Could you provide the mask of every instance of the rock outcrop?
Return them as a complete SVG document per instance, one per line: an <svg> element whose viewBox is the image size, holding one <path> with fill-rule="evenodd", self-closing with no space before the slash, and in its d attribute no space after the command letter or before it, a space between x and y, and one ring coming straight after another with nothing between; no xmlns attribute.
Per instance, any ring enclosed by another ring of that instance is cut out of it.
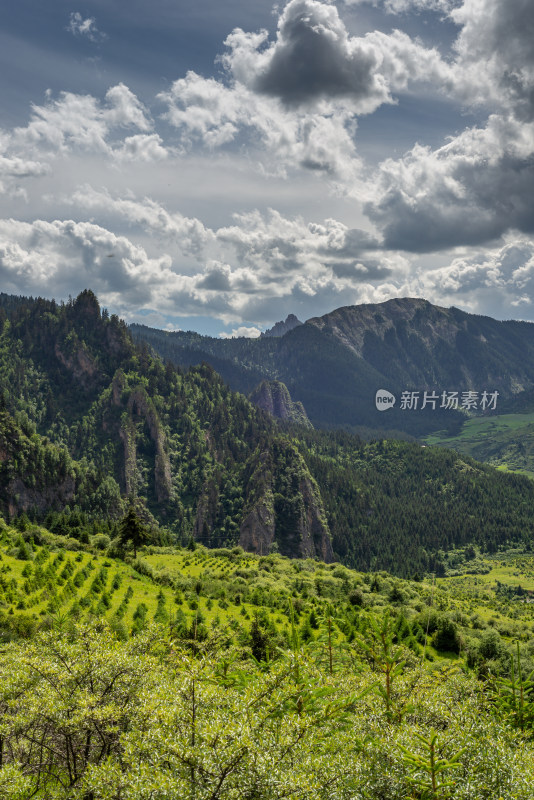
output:
<svg viewBox="0 0 534 800"><path fill-rule="evenodd" d="M317 557L326 562L333 561L332 543L324 508L318 487L297 450L289 443L282 444L278 442L257 456L251 468L247 489L248 498L240 528L239 544L246 550L266 555L275 546L279 552L290 557L311 558Z"/></svg>
<svg viewBox="0 0 534 800"><path fill-rule="evenodd" d="M272 463L272 457L270 451L264 451L258 455L247 486L248 500L240 527L240 534L239 543L245 550L264 555L269 553L274 542L276 533L274 503Z"/></svg>
<svg viewBox="0 0 534 800"><path fill-rule="evenodd" d="M264 380L254 389L249 398L253 403L264 410L276 419L288 420L309 428L313 427L307 415L303 405L300 401L294 402L286 385L280 381L272 381Z"/></svg>
<svg viewBox="0 0 534 800"><path fill-rule="evenodd" d="M148 425L150 436L154 444L156 453L155 458L155 485L158 502L165 502L170 498L172 489L171 468L169 457L166 451L165 435L159 417L152 401L143 388L137 388L132 391L128 401L128 410L142 416Z"/></svg>
<svg viewBox="0 0 534 800"><path fill-rule="evenodd" d="M208 545L211 532L215 526L216 521L219 509L219 490L216 481L211 479L204 485L203 490L198 502L193 531L193 535L194 539Z"/></svg>
<svg viewBox="0 0 534 800"><path fill-rule="evenodd" d="M136 492L137 446L137 435L135 419L139 418L146 422L155 450L154 479L156 495L158 502L165 502L170 499L172 491L172 481L170 460L167 452L165 435L159 417L152 401L143 387L137 387L130 391L126 403L126 409L122 416L119 434L124 447L124 482L126 494L135 496ZM126 381L123 374L117 374L112 382L111 393L112 404L120 406L123 401L122 396L127 387Z"/></svg>
<svg viewBox="0 0 534 800"><path fill-rule="evenodd" d="M70 352L65 352L57 342L55 348L55 355L60 362L73 376L81 385L85 387L91 384L98 372L96 364L90 353L88 353L81 342L70 346Z"/></svg>

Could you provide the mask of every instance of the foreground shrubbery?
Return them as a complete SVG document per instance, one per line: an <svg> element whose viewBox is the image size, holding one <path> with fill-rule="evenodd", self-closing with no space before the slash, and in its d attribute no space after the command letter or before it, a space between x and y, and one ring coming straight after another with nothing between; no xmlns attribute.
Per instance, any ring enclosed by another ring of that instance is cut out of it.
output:
<svg viewBox="0 0 534 800"><path fill-rule="evenodd" d="M156 626L123 643L107 627L92 623L44 633L30 641L5 645L0 656L0 796L8 800L168 800L279 800L283 798L309 800L400 800L414 798L438 800L531 799L534 777L533 748L530 736L534 722L528 715L529 683L525 680L523 731L503 693L452 667L431 668L404 648L393 644L387 617L376 619L376 626L330 661L328 640L301 646L294 631L291 647L268 663L240 658L219 636L196 646L167 636Z"/></svg>

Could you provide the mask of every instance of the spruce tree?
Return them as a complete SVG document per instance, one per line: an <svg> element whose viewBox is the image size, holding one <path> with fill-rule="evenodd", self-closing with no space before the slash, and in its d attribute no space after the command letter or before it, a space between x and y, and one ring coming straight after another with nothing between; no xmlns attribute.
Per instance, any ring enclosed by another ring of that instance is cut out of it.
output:
<svg viewBox="0 0 534 800"><path fill-rule="evenodd" d="M138 548L144 545L148 542L148 531L137 515L135 510L132 506L121 522L119 534L121 543L125 546L131 541L134 551L134 558L136 557Z"/></svg>

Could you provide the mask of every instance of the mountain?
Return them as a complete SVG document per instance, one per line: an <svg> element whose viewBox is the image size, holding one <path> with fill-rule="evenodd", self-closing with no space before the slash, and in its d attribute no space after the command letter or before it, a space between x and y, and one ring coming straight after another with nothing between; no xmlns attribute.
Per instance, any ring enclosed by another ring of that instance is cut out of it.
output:
<svg viewBox="0 0 534 800"><path fill-rule="evenodd" d="M314 427L340 427L360 431L364 428L403 431L416 436L446 428L451 434L458 431L465 417L463 411L443 407L443 392L457 392L461 409L462 392L475 392L479 407L485 391L488 398L498 391L497 405L534 390L534 323L512 321L500 322L490 318L466 313L455 308L445 309L420 299L404 298L381 303L346 307L307 321L279 338L220 340L189 333L170 333L132 325L134 339L148 342L162 357L184 366L205 361L212 363L229 385L238 390L250 392L258 382L258 377L285 382L294 401L302 402ZM386 389L396 397L395 405L385 413L376 409L375 396L379 389ZM418 409L401 409L402 394L406 391L418 393ZM425 390L434 401L422 408Z"/></svg>
<svg viewBox="0 0 534 800"><path fill-rule="evenodd" d="M512 321L500 322L488 317L469 314L453 307L449 309L441 308L421 299L402 298L390 300L382 304L356 306L341 308L322 317L311 319L307 322L343 344L345 348L364 360L390 381L408 388L433 389L497 390L506 398L534 385L534 323Z"/></svg>
<svg viewBox="0 0 534 800"><path fill-rule="evenodd" d="M294 314L289 314L285 321L279 321L271 328L261 334L262 337L280 337L296 327L303 324Z"/></svg>
<svg viewBox="0 0 534 800"><path fill-rule="evenodd" d="M404 576L443 571L443 553L472 544L491 552L514 545L530 548L534 534L534 484L525 477L502 473L450 451L399 441L365 442L348 432L314 430L286 421L280 424L233 390L206 364L185 370L156 358L146 344L135 344L124 322L102 311L94 294L87 290L65 305L39 299L5 303L0 332L0 512L13 519L25 514L40 520L52 513L61 515L54 523L78 537L82 518L111 531L133 502L152 528L154 538L184 544L192 538L209 546L241 546L259 553L277 550L284 555L339 560L361 569L386 569ZM273 363L283 354L298 376L311 375L320 355L333 378L347 360L374 375L372 368L332 335L310 324L297 327L280 339L270 338L257 342ZM286 395L281 385L266 385L265 396L275 404ZM318 344L304 365L293 360L295 348L303 357L311 340ZM344 372L330 391L342 392ZM317 386L324 391L327 376L321 373ZM317 393L323 403L329 396Z"/></svg>

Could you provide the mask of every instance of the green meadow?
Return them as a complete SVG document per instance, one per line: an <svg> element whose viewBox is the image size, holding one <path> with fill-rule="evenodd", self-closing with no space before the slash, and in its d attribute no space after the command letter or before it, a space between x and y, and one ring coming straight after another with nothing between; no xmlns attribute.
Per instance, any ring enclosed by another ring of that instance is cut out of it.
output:
<svg viewBox="0 0 534 800"><path fill-rule="evenodd" d="M465 421L459 433L451 437L444 430L425 437L426 444L450 448L481 461L491 464L499 469L518 472L534 478L534 413L521 414L517 413L471 418Z"/></svg>

